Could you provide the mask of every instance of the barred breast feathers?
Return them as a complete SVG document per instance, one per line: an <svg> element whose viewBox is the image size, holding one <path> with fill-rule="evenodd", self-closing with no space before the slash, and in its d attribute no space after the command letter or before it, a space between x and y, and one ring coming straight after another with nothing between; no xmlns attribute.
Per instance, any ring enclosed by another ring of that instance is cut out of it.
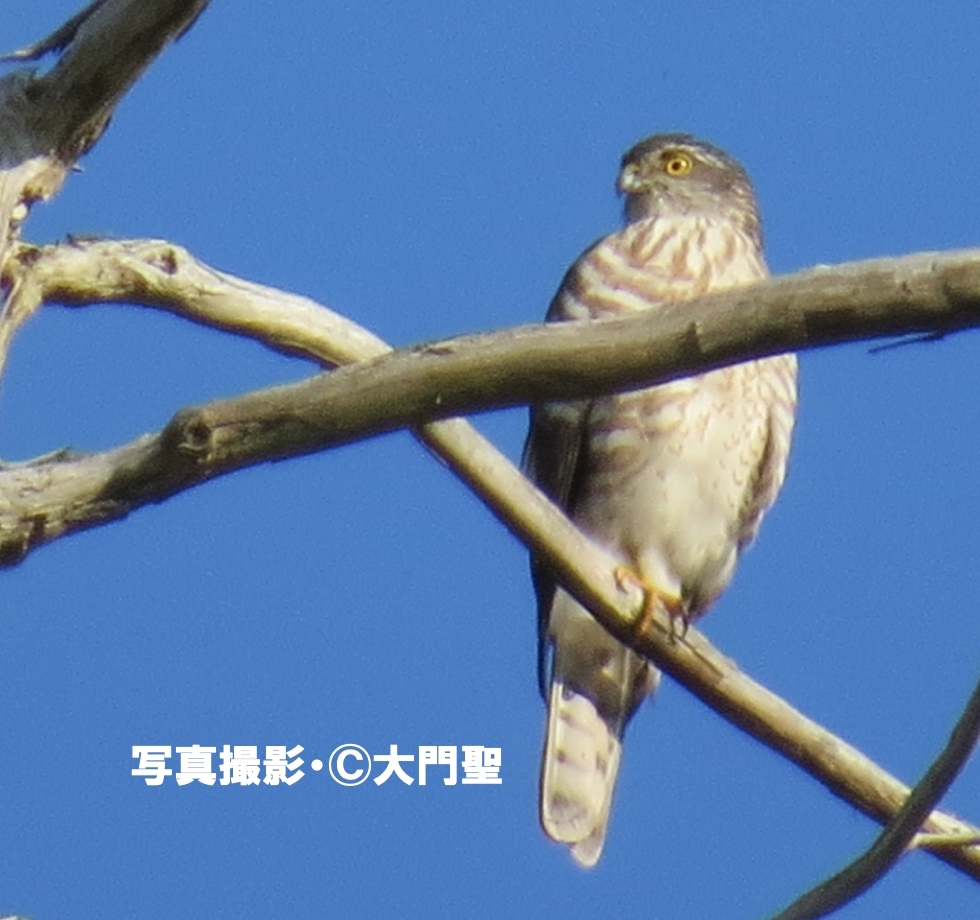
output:
<svg viewBox="0 0 980 920"><path fill-rule="evenodd" d="M582 255L569 272L548 313L548 320L571 320L596 319L654 308L659 304L687 300L704 293L748 284L766 277L768 272L755 238L731 221L701 216L672 216L641 219L599 241Z"/></svg>

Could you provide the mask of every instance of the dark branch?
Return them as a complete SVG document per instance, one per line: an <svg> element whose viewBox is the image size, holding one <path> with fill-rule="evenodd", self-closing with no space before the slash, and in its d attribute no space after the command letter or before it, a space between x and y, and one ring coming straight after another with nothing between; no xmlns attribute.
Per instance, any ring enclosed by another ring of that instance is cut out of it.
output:
<svg viewBox="0 0 980 920"><path fill-rule="evenodd" d="M0 96L0 124L3 128L1 148L4 165L13 166L33 156L53 156L68 165L88 150L101 134L118 102L167 44L191 26L210 0L97 0L35 46L7 55L6 60L32 60L53 52L61 57L49 72L39 77L29 70L15 72L4 79Z"/></svg>
<svg viewBox="0 0 980 920"><path fill-rule="evenodd" d="M980 736L980 682L978 682L945 747L899 811L892 817L871 848L845 868L804 895L776 916L772 920L816 920L833 912L864 893L890 870L904 854L921 827L967 762Z"/></svg>
<svg viewBox="0 0 980 920"><path fill-rule="evenodd" d="M46 39L10 57L28 60L49 53L60 53L58 61L48 73L38 76L34 68L23 67L0 78L0 269L6 297L0 307L0 375L13 334L32 312L10 279L6 267L21 224L34 201L49 199L59 190L70 168L101 136L117 103L166 45L192 25L210 0L96 0Z"/></svg>
<svg viewBox="0 0 980 920"><path fill-rule="evenodd" d="M69 20L44 39L26 48L15 51L0 57L0 63L12 62L35 61L50 53L62 51L74 38L80 28L107 0L96 0Z"/></svg>

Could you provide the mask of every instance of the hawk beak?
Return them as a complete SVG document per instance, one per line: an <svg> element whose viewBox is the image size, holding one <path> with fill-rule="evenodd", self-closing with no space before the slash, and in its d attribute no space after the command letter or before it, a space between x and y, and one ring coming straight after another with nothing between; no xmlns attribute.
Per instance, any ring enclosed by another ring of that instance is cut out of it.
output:
<svg viewBox="0 0 980 920"><path fill-rule="evenodd" d="M622 170L618 178L616 187L619 194L632 194L643 190L644 182L634 165L627 165Z"/></svg>

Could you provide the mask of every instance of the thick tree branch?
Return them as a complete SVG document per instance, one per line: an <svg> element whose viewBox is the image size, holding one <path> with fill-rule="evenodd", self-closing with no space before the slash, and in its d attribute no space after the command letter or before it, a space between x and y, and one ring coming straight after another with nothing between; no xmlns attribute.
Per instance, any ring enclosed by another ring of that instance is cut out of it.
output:
<svg viewBox="0 0 980 920"><path fill-rule="evenodd" d="M612 575L617 559L589 542L515 467L460 418L426 424L419 436L466 480L519 538L549 559L562 581L610 631L647 656L729 720L811 773L832 791L878 821L887 821L906 801L908 789L860 753L751 680L692 628L682 642L672 638L671 624L659 618L640 636L632 624L641 599L634 589L623 589ZM164 432L92 458L61 455L0 470L0 540L11 561L60 534L122 516L134 508L239 465L282 456L281 431L302 444L320 444L359 436L349 420L331 430L321 428L325 406L300 400L290 403L293 416L281 426L259 423L243 408L266 399L268 392L179 413ZM185 251L164 243L89 243L70 247L22 248L10 278L35 297L80 305L114 299L151 305L263 341L275 348L329 362L371 357L387 345L327 310L311 324L309 301L224 276L195 262ZM980 253L924 256L845 268L855 285L867 269L872 279L891 276L898 288L879 283L880 301L854 321L862 335L965 327L965 303L977 304L977 291L958 279L971 272L980 282ZM456 361L469 350L478 368L501 376L509 357L507 341L535 340L528 362L542 356L562 373L559 383L541 382L550 397L580 385L576 372L548 355L551 346L578 354L613 324L602 326L526 330L448 342L377 360L368 369L402 365L397 386L414 385L444 359ZM755 289L757 308L739 328L755 348L768 323L779 323L781 313L805 308L812 321L794 327L808 335L825 296L839 309L820 270L786 279ZM589 371L610 386L654 378L670 365L657 341L643 346L663 364L627 364L633 379L616 377L617 351L607 340L604 361L591 362ZM697 345L712 328L711 302L694 303L680 324L689 331L683 340ZM936 855L980 880L980 849L928 847ZM980 829L936 811L926 824L932 833L974 839ZM234 420L252 453L220 437L222 465L215 465L214 419ZM346 398L320 389L350 372L340 371L301 385L310 400ZM904 322L897 322L883 305L889 297L905 306ZM621 335L629 352L641 323L632 319ZM773 298L771 288L781 288L783 300ZM296 388L276 388L275 398ZM544 395L526 389L524 399ZM730 298L712 298L715 308ZM681 358L690 361L691 344ZM497 356L488 362L483 348Z"/></svg>
<svg viewBox="0 0 980 920"><path fill-rule="evenodd" d="M874 335L959 329L980 321L980 251L920 255L816 269L768 281L752 288L703 298L668 312L589 324L537 325L434 343L392 354L380 339L307 300L244 282L201 265L177 246L152 242L85 242L40 248L19 244L6 270L11 316L28 316L44 301L79 305L120 299L170 310L192 320L260 339L274 349L332 364L371 359L294 385L269 389L179 412L164 432L98 457L66 457L0 473L0 559L15 562L30 549L72 531L101 524L211 478L248 465L311 452L452 414L555 397L573 397L663 380L738 359Z"/></svg>
<svg viewBox="0 0 980 920"><path fill-rule="evenodd" d="M25 309L32 312L47 302L79 307L110 302L135 303L171 312L196 323L257 340L278 352L312 360L324 366L335 366L370 359L393 351L382 339L310 299L243 280L202 264L181 247L159 240L104 241L78 240L39 248L24 243L16 247L6 281L25 290Z"/></svg>
<svg viewBox="0 0 980 920"><path fill-rule="evenodd" d="M252 464L312 452L436 418L552 398L578 397L671 379L747 358L878 336L926 332L940 334L980 324L980 250L957 253L933 253L820 268L766 281L751 288L703 297L672 309L596 323L537 325L431 343L378 357L377 339L367 354L374 359L293 385L260 391L180 413L171 426L192 426L200 479ZM64 248L20 249L19 267L7 268L16 290L32 290L31 296L81 305L122 295L127 279L121 272L104 284L98 272L106 260L123 259L128 267L135 260L119 244L103 243L77 247L75 267L89 266L87 274L57 282L43 265L73 258ZM131 298L204 320L186 305L199 301L201 311L218 299L212 289L225 285L225 301L246 285L210 270L211 283L183 276L192 261L176 247L160 243L156 262L139 271L155 271L153 293L137 289ZM237 329L243 334L270 338L254 325ZM239 321L232 316L213 323L229 330ZM306 345L299 339L285 349L301 353ZM271 320L268 310L255 323Z"/></svg>

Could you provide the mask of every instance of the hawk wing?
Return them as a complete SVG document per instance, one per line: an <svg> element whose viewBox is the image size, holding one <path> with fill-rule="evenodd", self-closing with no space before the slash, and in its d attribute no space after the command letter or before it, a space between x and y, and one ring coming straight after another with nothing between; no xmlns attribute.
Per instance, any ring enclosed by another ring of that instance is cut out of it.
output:
<svg viewBox="0 0 980 920"><path fill-rule="evenodd" d="M766 391L761 395L768 408L765 445L740 515L737 542L740 551L754 540L765 514L775 501L784 481L794 425L797 400L797 360L795 354L783 354L757 363L767 369L760 377Z"/></svg>
<svg viewBox="0 0 980 920"><path fill-rule="evenodd" d="M530 407L530 424L522 459L522 467L527 476L554 502L569 514L574 507L575 497L586 471L587 449L587 422L591 404L585 400L571 403L537 405ZM547 689L550 678L547 665L549 615L557 586L554 576L547 565L540 557L531 555L531 572L537 600L538 624L538 682L543 697L547 698Z"/></svg>

